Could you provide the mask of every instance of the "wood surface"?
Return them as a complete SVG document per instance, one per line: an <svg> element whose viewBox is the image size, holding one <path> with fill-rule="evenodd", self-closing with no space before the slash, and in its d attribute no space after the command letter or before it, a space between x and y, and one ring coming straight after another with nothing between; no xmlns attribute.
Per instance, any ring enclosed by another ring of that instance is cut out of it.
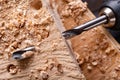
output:
<svg viewBox="0 0 120 80"><path fill-rule="evenodd" d="M61 35L60 31L57 28L56 23L53 18L49 11L44 5L47 5L40 0L0 0L0 80L85 80L84 76L81 72L79 67L76 63L75 59L71 55L64 40ZM16 51L30 46L35 46L35 51L30 51L26 54L30 53L31 55L31 53L34 55L29 56L29 58L21 60L16 60L12 58L12 54Z"/></svg>
<svg viewBox="0 0 120 80"><path fill-rule="evenodd" d="M76 59L77 59L82 70L87 80L120 80L120 46L119 44L111 35L106 29L102 27L102 25L88 31L84 32L78 36L71 39L71 44L75 54L77 55ZM95 17L87 7L87 4L82 2L81 0L49 0L51 1L51 5L53 8L58 14L63 26L67 29L70 29L77 26L82 24L90 20L95 18Z"/></svg>
<svg viewBox="0 0 120 80"><path fill-rule="evenodd" d="M71 40L71 44L79 64L79 68L77 65L75 61L72 56L71 56L64 40L61 36L60 31L56 28L59 26L63 27L63 26L67 29L69 29L82 24L96 17L90 12L90 11L87 7L87 3L84 3L80 0L42 0L43 2L42 2L39 0L0 0L0 13L1 11L0 18L0 62L0 80L85 80L85 76L87 80L120 80L120 53L119 49L120 49L119 43L115 40L107 30L101 26L85 32L78 36L72 39ZM21 61L17 61L11 58L13 52L31 45L34 45L37 51L33 51L34 55L27 59ZM48 5L53 12L53 14L51 14L49 8L46 6ZM43 1L45 1L49 2L46 5ZM80 69L82 70L83 74L81 73Z"/></svg>

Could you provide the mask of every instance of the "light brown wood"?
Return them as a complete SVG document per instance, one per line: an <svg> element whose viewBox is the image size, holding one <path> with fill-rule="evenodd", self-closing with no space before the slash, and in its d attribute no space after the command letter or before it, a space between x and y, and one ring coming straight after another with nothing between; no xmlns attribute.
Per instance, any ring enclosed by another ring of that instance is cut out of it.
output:
<svg viewBox="0 0 120 80"><path fill-rule="evenodd" d="M70 56L69 50L61 35L59 30L57 29L56 24L52 17L52 13L51 15L48 10L44 5L46 5L40 1L42 0L0 0L0 80L85 80L84 76L81 72L79 67L75 62L75 61L71 55ZM34 54L30 56L30 58L19 61L12 59L12 53L17 50L22 49L31 46L35 46L35 51L31 51L30 54Z"/></svg>
<svg viewBox="0 0 120 80"><path fill-rule="evenodd" d="M59 30L57 28L56 22L58 22L53 20L53 14L50 13L48 8L44 6L47 6L39 0L1 0L0 3L0 13L1 11L0 18L0 55L1 53L0 60L0 80L55 80L85 80L85 76L87 80L119 80L120 78L120 56L119 52L120 47L119 45L114 39L109 32L105 31L107 30L101 26L85 32L78 36L72 39L71 40L71 44L82 71L85 75L82 74L74 60L70 55L66 45L60 34ZM65 26L66 30L71 28L82 24L96 17L91 13L87 7L86 3L84 3L80 0L44 0L49 2L48 6L49 5L55 14L62 24L59 25L64 26ZM27 59L20 61L18 61L11 59L12 53L17 50L20 49L24 48L33 45L34 45L36 49L33 56Z"/></svg>
<svg viewBox="0 0 120 80"><path fill-rule="evenodd" d="M78 36L72 39L71 38L71 43L74 51L77 56L78 61L83 72L87 80L120 80L120 48L119 43L115 40L114 39L109 32L105 31L107 30L101 26L98 27L93 29L85 32ZM70 29L71 28L82 24L96 17L90 12L90 11L87 7L86 3L84 3L80 0L50 0L53 8L53 9L57 8L57 13L58 13L61 20L66 29ZM53 3L55 4L53 5L52 5Z"/></svg>

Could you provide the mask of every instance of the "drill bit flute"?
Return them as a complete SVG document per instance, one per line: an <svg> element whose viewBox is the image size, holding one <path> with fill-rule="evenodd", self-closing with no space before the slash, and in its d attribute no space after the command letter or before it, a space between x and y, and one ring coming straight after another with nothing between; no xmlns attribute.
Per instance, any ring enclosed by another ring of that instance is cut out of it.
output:
<svg viewBox="0 0 120 80"><path fill-rule="evenodd" d="M110 0L102 4L101 8L100 9L100 17L99 17L88 22L72 29L68 30L63 32L62 35L66 38L64 39L69 39L80 34L84 31L86 31L95 27L101 24L105 24L103 26L107 28L109 28L113 30L120 30L120 26L119 28L120 24L120 13L119 15L120 11L120 0Z"/></svg>

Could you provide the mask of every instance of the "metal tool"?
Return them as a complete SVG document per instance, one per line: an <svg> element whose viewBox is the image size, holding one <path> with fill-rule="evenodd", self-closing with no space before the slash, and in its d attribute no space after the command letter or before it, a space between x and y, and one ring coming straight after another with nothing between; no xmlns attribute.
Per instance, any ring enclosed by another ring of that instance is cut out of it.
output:
<svg viewBox="0 0 120 80"><path fill-rule="evenodd" d="M99 11L100 11L100 17L99 17L88 22L72 29L62 32L62 35L66 38L64 39L69 39L80 34L84 31L86 31L95 27L101 24L103 24L104 27L114 30L120 30L120 0L107 0L107 1L103 3Z"/></svg>
<svg viewBox="0 0 120 80"><path fill-rule="evenodd" d="M24 59L22 55L26 52L28 51L32 51L36 49L35 48L34 46L31 46L26 48L13 52L12 57L13 59L20 60Z"/></svg>

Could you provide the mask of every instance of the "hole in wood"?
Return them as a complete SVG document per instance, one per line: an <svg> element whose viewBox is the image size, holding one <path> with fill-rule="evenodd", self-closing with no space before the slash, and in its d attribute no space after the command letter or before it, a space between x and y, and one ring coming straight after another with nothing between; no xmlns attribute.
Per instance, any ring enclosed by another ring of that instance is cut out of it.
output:
<svg viewBox="0 0 120 80"><path fill-rule="evenodd" d="M42 6L42 2L39 0L33 0L30 2L30 6L37 10L39 10Z"/></svg>
<svg viewBox="0 0 120 80"><path fill-rule="evenodd" d="M12 64L10 64L7 66L7 70L11 75L12 73L12 75L17 73L17 69L18 70L16 66Z"/></svg>

